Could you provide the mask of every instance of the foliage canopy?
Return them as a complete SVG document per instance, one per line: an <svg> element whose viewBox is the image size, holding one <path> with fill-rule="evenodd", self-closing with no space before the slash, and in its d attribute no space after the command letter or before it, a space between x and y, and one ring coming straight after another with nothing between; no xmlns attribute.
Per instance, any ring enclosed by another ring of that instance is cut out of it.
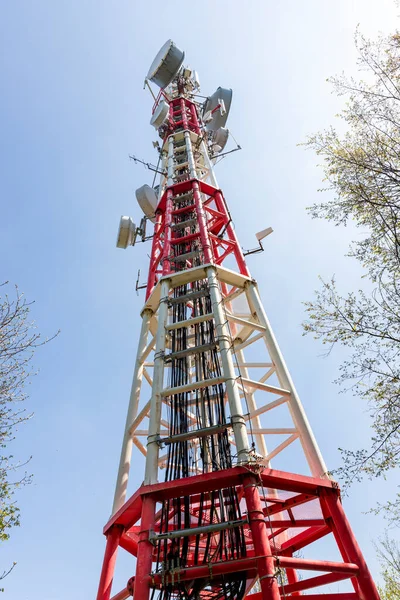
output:
<svg viewBox="0 0 400 600"><path fill-rule="evenodd" d="M372 421L371 443L369 447L355 450L342 450L345 465L339 470L347 483L366 475L372 477L384 476L391 469L399 467L400 456L400 134L400 36L398 32L371 42L357 32L358 67L364 78L359 81L344 75L330 80L337 95L347 97L346 107L339 115L345 127L340 133L333 128L310 137L305 145L314 150L323 161L325 180L333 198L309 208L313 218L324 218L338 225L354 224L360 229L361 237L351 244L349 255L362 264L366 285L343 296L338 291L334 277L329 281L323 281L313 300L306 303L307 319L303 325L305 333L313 334L331 349L339 343L349 349L349 357L342 365L338 381L367 402ZM386 509L390 518L397 519L400 508L400 494L379 509Z"/></svg>

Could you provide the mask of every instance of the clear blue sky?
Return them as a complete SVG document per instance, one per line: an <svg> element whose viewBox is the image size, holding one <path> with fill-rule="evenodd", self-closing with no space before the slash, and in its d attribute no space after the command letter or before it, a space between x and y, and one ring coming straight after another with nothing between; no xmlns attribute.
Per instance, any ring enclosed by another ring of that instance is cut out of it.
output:
<svg viewBox="0 0 400 600"><path fill-rule="evenodd" d="M332 383L343 355L338 350L328 359L321 358L322 347L301 335L302 301L310 299L319 274L328 277L335 273L343 290L358 285L358 267L344 257L352 232L309 219L304 208L317 200L322 175L312 154L296 146L307 134L330 125L342 102L333 96L325 78L343 70L354 73L355 55L353 35L357 22L369 36L396 28L398 10L390 0L284 1L206 1L197 15L194 3L87 0L24 0L2 3L0 30L2 89L0 104L2 127L0 157L2 199L0 279L17 283L29 299L36 301L32 312L40 330L47 336L61 328L60 337L38 353L36 361L41 373L32 381L29 407L36 417L19 431L13 449L16 458L33 455L30 467L35 476L33 484L19 493L23 524L0 549L0 570L15 560L18 566L5 582L8 600L87 600L95 595L104 547L102 528L110 512L133 365L143 296L137 297L134 289L138 267L146 274L149 245L124 252L114 247L120 214L139 215L133 190L152 179L149 172L127 160L130 153L155 161L150 121L151 97L141 89L149 64L160 46L171 36L186 52L187 61L199 71L203 94L212 93L218 84L235 89L229 126L243 149L219 165L217 175L227 198L243 247L253 247L255 232L270 225L274 228L263 255L250 258L249 265L260 285L262 297L328 465L332 468L339 464L338 446L359 448L368 437L369 418L358 401L341 394ZM395 490L394 476L385 483L367 482L354 487L344 506L374 575L379 572L371 539L385 526L382 520L363 513ZM134 468L136 484L142 481L142 464L139 458ZM124 567L133 573L132 561L124 559ZM121 586L126 579L126 572L116 574Z"/></svg>

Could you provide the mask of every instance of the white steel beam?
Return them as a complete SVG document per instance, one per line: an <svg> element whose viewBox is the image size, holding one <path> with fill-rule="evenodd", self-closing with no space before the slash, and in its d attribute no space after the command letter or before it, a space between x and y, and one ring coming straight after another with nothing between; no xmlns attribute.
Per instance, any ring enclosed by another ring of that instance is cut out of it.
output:
<svg viewBox="0 0 400 600"><path fill-rule="evenodd" d="M153 336L149 344L143 350L141 355L140 356L140 362L143 363L151 352L153 350L155 342L155 337Z"/></svg>
<svg viewBox="0 0 400 600"><path fill-rule="evenodd" d="M215 267L209 267L207 272L211 302L215 319L216 335L219 345L222 368L226 381L226 392L230 410L232 426L237 448L238 464L250 462L250 447L244 418L241 403L231 351L232 342L226 322L222 305L222 297Z"/></svg>
<svg viewBox="0 0 400 600"><path fill-rule="evenodd" d="M283 388L289 391L290 396L288 405L296 428L300 436L300 440L312 474L315 477L327 477L327 468L307 418L302 404L295 388L284 360L261 302L255 282L249 281L246 285L246 294L250 308L259 321L266 329L264 338L270 357L275 365L278 379Z"/></svg>
<svg viewBox="0 0 400 600"><path fill-rule="evenodd" d="M283 389L256 381L248 379L241 377L241 381L246 387L255 388L255 389L272 393L288 397L290 397L291 393L288 389Z"/></svg>
<svg viewBox="0 0 400 600"><path fill-rule="evenodd" d="M179 329L185 327L192 326L192 325L211 320L215 317L211 312L210 314L200 315L183 321L179 321L175 323L168 324L166 328L169 331Z"/></svg>
<svg viewBox="0 0 400 600"><path fill-rule="evenodd" d="M275 366L271 363L264 363L246 362L243 358L243 362L239 362L236 366L236 367L241 368L270 368Z"/></svg>
<svg viewBox="0 0 400 600"><path fill-rule="evenodd" d="M261 426L261 422L258 415L254 415L255 411L257 410L257 406L255 398L253 393L251 392L246 394L246 399L250 413L249 418L253 427L260 428ZM258 451L261 455L266 456L267 454L267 447L266 442L263 435L256 433L255 438L257 445ZM238 360L244 363L245 360L243 350L235 350ZM242 366L243 374L247 379L248 373L247 366Z"/></svg>
<svg viewBox="0 0 400 600"><path fill-rule="evenodd" d="M248 328L252 330L255 330L263 332L265 331L265 328L259 324L243 319L232 314L227 311L226 310L226 315L228 320L237 324L243 326L243 328ZM237 336L240 337L240 331Z"/></svg>
<svg viewBox="0 0 400 600"><path fill-rule="evenodd" d="M245 341L240 343L236 346L235 347L236 350L241 350L264 337L264 333L261 332L249 338Z"/></svg>
<svg viewBox="0 0 400 600"><path fill-rule="evenodd" d="M162 392L162 396L166 397L172 395L194 390L220 384L226 381L226 378L223 376L217 376L219 377L211 378L206 380L198 381L194 381L184 385L171 388L165 388Z"/></svg>
<svg viewBox="0 0 400 600"><path fill-rule="evenodd" d="M266 464L267 463L268 463L283 450L296 440L299 436L298 432L296 432L280 444L265 457Z"/></svg>
<svg viewBox="0 0 400 600"><path fill-rule="evenodd" d="M279 406L286 403L289 399L286 397L281 397L273 401L258 408L252 412L250 412L249 418L254 418Z"/></svg>
<svg viewBox="0 0 400 600"><path fill-rule="evenodd" d="M298 435L298 433L296 429L292 427L293 428L264 428L260 427L262 428L256 428L252 429L252 430L254 434L271 435L279 435L294 434Z"/></svg>
<svg viewBox="0 0 400 600"><path fill-rule="evenodd" d="M149 384L151 386L153 385L153 381L151 377L147 371L146 368L143 367L143 376L144 376L146 380Z"/></svg>
<svg viewBox="0 0 400 600"><path fill-rule="evenodd" d="M162 395L164 375L164 358L166 338L166 327L168 315L168 298L170 283L169 279L163 279L161 286L161 295L158 313L158 326L156 338L156 347L154 357L154 365L152 394L150 402L150 419L148 435L146 463L145 470L145 485L156 483L158 479L158 459L159 449L158 440L160 425L162 402Z"/></svg>
<svg viewBox="0 0 400 600"><path fill-rule="evenodd" d="M129 433L130 431L131 436L134 435L135 430L145 417L148 416L150 409L150 400L149 400L131 424L129 428Z"/></svg>
<svg viewBox="0 0 400 600"><path fill-rule="evenodd" d="M142 317L142 323L132 384L123 439L117 478L113 504L112 515L124 504L126 496L132 452L132 438L130 432L130 425L137 415L142 380L143 368L143 356L146 346L152 312L151 310L144 310Z"/></svg>

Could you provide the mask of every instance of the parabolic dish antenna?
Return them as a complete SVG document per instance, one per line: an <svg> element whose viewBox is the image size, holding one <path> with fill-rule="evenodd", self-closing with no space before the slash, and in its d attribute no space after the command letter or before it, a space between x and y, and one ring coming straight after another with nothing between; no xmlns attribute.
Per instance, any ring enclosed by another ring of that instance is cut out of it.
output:
<svg viewBox="0 0 400 600"><path fill-rule="evenodd" d="M206 129L209 131L215 131L225 126L229 113L233 94L232 89L228 89L220 87L207 99L204 107L203 114L204 115L209 112L214 110L222 102L224 105L225 111L217 110L212 114L211 119L206 125ZM224 115L220 113L224 111Z"/></svg>
<svg viewBox="0 0 400 600"><path fill-rule="evenodd" d="M157 196L155 190L148 185L146 184L136 190L136 197L139 204L144 213L149 220L154 223L155 221L155 212L158 202Z"/></svg>
<svg viewBox="0 0 400 600"><path fill-rule="evenodd" d="M170 38L162 47L156 56L152 63L147 76L147 79L157 84L160 88L164 88L169 85L169 84L178 72L183 62L185 54L174 43Z"/></svg>
<svg viewBox="0 0 400 600"><path fill-rule="evenodd" d="M150 123L153 126L158 129L163 125L168 118L169 112L169 104L162 100L158 105L153 114Z"/></svg>
<svg viewBox="0 0 400 600"><path fill-rule="evenodd" d="M229 137L229 130L223 127L222 127L218 129L212 134L212 143L214 152L222 152L222 151L225 147Z"/></svg>
<svg viewBox="0 0 400 600"><path fill-rule="evenodd" d="M131 217L127 216L121 216L118 233L116 245L119 248L126 249L129 245L134 245L135 241L136 231L136 227Z"/></svg>

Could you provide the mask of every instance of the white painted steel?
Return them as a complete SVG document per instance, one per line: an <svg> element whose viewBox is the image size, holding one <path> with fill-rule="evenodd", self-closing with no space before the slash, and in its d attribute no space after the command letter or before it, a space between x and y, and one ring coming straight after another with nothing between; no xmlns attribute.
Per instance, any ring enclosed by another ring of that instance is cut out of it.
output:
<svg viewBox="0 0 400 600"><path fill-rule="evenodd" d="M167 330L169 331L192 326L199 323L211 320L214 318L213 313L201 315L187 319L189 320L180 321L173 323L167 325Z"/></svg>
<svg viewBox="0 0 400 600"><path fill-rule="evenodd" d="M248 379L242 377L241 380L245 387L255 388L256 389L284 396L290 397L291 393L289 390L284 389L269 385L261 382Z"/></svg>
<svg viewBox="0 0 400 600"><path fill-rule="evenodd" d="M259 321L266 329L264 336L265 342L270 356L276 368L277 375L280 385L290 392L288 404L292 417L294 423L299 433L300 440L311 471L312 475L316 477L327 477L327 468L313 433L301 402L293 383L262 304L259 296L256 284L252 281L246 285L246 293L251 310L257 317Z"/></svg>
<svg viewBox="0 0 400 600"><path fill-rule="evenodd" d="M252 425L256 428L261 429L261 421L258 415L252 417L252 414L257 410L257 406L254 393L250 393L246 394L246 398L250 413L250 418ZM260 433L255 434L255 439L257 446L257 451L264 456L268 454L266 442L264 436ZM247 366L245 366L245 359L243 350L235 351L237 358L242 364L240 367L241 373L245 378L249 378Z"/></svg>
<svg viewBox="0 0 400 600"><path fill-rule="evenodd" d="M133 437L138 426L149 413L150 409L151 401L149 400L145 405L140 412L132 422L129 427L129 431Z"/></svg>
<svg viewBox="0 0 400 600"><path fill-rule="evenodd" d="M265 328L261 325L260 324L249 321L236 316L233 314L226 312L226 317L227 315L228 320L233 322L244 327L259 331L265 331ZM240 337L240 332L239 335Z"/></svg>
<svg viewBox="0 0 400 600"><path fill-rule="evenodd" d="M255 417L271 410L281 405L286 403L289 399L286 397L281 397L258 408L253 412L250 413L250 418L254 418Z"/></svg>
<svg viewBox="0 0 400 600"><path fill-rule="evenodd" d="M142 380L144 358L143 354L146 347L149 329L150 319L152 315L152 311L147 309L143 313L141 330L139 340L129 403L122 446L119 466L112 510L112 514L118 511L125 502L132 452L132 438L130 433L131 425L137 414Z"/></svg>
<svg viewBox="0 0 400 600"><path fill-rule="evenodd" d="M163 279L161 286L161 296L158 314L158 327L156 337L156 346L154 358L154 365L152 394L150 402L150 419L147 443L147 450L145 470L145 484L152 484L157 482L158 478L158 461L159 449L158 440L160 425L162 405L162 393L164 385L164 356L166 341L166 327L168 315L168 296L171 282L167 279Z"/></svg>
<svg viewBox="0 0 400 600"><path fill-rule="evenodd" d="M167 182L168 186L169 186L173 185L174 179L173 181L174 173L174 136L170 135L168 139L168 151L167 174L168 172L167 179L168 177Z"/></svg>
<svg viewBox="0 0 400 600"><path fill-rule="evenodd" d="M292 443L297 440L299 436L298 432L296 432L285 440L280 444L273 450L265 456L265 460L264 465L269 466L271 460L286 448Z"/></svg>
<svg viewBox="0 0 400 600"><path fill-rule="evenodd" d="M194 158L191 139L189 131L185 131L185 139L187 156L188 160L189 172L190 178L192 179L197 177L196 167Z"/></svg>
<svg viewBox="0 0 400 600"><path fill-rule="evenodd" d="M197 381L193 381L189 383L184 385L171 388L165 388L161 394L166 397L172 395L203 388L224 383L226 379L225 376L221 376L213 378Z"/></svg>
<svg viewBox="0 0 400 600"><path fill-rule="evenodd" d="M205 140L203 140L200 146L202 154L203 153L205 165L208 171L208 177L210 184L214 186L215 188L219 189L218 183L214 171L212 163L210 159L207 147L204 141Z"/></svg>
<svg viewBox="0 0 400 600"><path fill-rule="evenodd" d="M215 320L216 335L219 345L222 369L224 375L226 379L226 390L231 417L231 421L237 450L237 458L238 464L248 463L251 459L250 452L250 447L237 383L231 349L232 342L224 313L222 307L222 297L215 267L208 267L207 272L210 296Z"/></svg>

